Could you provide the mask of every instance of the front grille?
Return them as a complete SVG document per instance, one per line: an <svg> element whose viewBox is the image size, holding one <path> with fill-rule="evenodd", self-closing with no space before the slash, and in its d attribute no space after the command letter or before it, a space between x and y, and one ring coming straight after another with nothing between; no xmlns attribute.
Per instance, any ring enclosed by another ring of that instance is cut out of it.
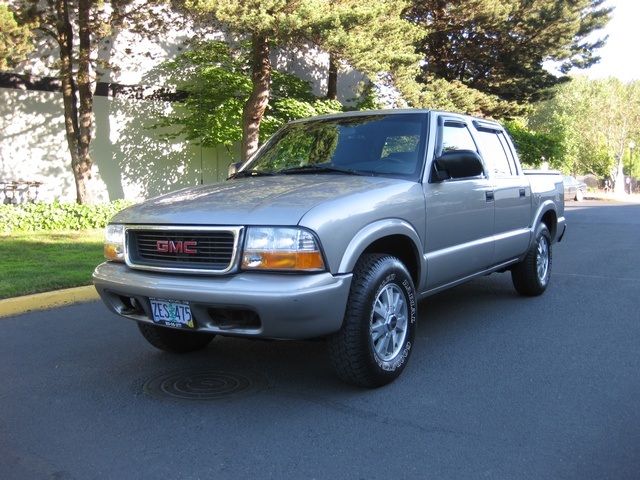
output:
<svg viewBox="0 0 640 480"><path fill-rule="evenodd" d="M126 229L127 247L127 262L131 267L145 269L165 271L188 271L198 273L226 273L234 267L241 228L214 228L198 227L190 228L182 227L178 229L169 227L130 227Z"/></svg>

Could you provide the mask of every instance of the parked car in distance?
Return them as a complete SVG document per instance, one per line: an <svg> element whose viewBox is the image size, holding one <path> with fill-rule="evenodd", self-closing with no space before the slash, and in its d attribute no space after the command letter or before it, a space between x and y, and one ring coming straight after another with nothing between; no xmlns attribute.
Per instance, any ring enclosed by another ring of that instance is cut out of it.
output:
<svg viewBox="0 0 640 480"><path fill-rule="evenodd" d="M570 176L563 176L564 192L564 196L565 200L574 200L579 202L584 199L584 194L587 190L587 186L585 183L578 180L574 177Z"/></svg>

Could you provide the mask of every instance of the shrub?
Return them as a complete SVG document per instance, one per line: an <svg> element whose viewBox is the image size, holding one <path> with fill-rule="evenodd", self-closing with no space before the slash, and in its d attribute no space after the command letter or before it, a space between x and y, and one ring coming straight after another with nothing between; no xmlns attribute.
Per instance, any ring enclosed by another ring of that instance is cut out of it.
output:
<svg viewBox="0 0 640 480"><path fill-rule="evenodd" d="M94 229L104 228L115 214L133 203L125 200L117 200L112 202L91 206L72 203L31 203L15 205L6 204L0 206L0 234L7 234L13 232L40 231L54 231L58 230L71 231Z"/></svg>

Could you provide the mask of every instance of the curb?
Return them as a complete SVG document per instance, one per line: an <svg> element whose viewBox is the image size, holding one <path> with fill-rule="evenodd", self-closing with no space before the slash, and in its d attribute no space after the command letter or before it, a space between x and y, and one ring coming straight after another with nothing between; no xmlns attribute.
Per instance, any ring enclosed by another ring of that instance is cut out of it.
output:
<svg viewBox="0 0 640 480"><path fill-rule="evenodd" d="M70 305L72 304L97 300L100 298L93 285L84 287L72 288L48 292L11 298L0 300L0 318L20 315L28 312Z"/></svg>

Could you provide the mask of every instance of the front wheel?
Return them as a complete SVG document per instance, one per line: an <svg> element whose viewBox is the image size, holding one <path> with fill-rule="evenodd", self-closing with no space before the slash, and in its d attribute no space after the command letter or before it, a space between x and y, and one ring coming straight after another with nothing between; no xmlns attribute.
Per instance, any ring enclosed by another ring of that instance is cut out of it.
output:
<svg viewBox="0 0 640 480"><path fill-rule="evenodd" d="M413 347L417 314L416 296L413 282L405 266L396 257L380 254L365 254L356 265L342 329L328 340L330 357L335 370L341 378L350 383L370 388L377 387L390 383L399 376L405 367Z"/></svg>
<svg viewBox="0 0 640 480"><path fill-rule="evenodd" d="M552 253L551 240L548 228L545 224L540 224L537 231L534 243L524 259L513 267L511 271L513 284L518 293L525 296L537 296L542 294L546 289L550 281L552 262Z"/></svg>
<svg viewBox="0 0 640 480"><path fill-rule="evenodd" d="M187 353L204 349L212 341L215 336L214 334L186 331L157 326L141 322L136 323L140 331L144 338L152 345L158 349L172 353Z"/></svg>

